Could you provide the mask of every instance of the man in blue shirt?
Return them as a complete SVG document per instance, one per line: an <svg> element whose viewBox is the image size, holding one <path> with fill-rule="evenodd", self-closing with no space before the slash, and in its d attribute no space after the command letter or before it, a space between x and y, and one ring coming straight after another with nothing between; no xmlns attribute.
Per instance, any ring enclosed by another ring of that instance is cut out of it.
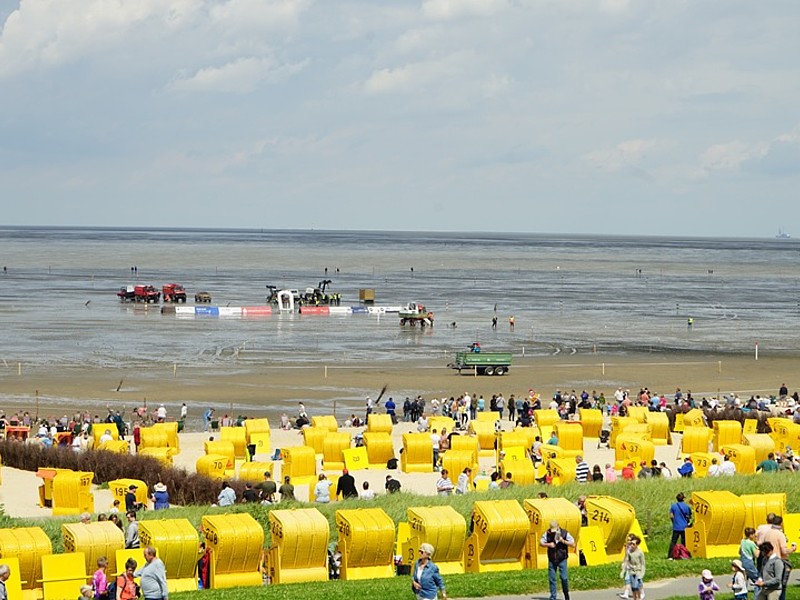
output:
<svg viewBox="0 0 800 600"><path fill-rule="evenodd" d="M391 396L385 404L386 413L390 416L393 424L397 424L396 413L396 405Z"/></svg>
<svg viewBox="0 0 800 600"><path fill-rule="evenodd" d="M694 472L694 469L691 458L687 457L684 462L677 470L681 477L691 478Z"/></svg>
<svg viewBox="0 0 800 600"><path fill-rule="evenodd" d="M676 495L676 502L671 505L670 510L670 518L672 522L672 535L668 552L668 559L672 560L672 555L673 549L678 541L685 546L686 541L685 530L689 525L692 514L692 509L685 501L685 496L682 492Z"/></svg>

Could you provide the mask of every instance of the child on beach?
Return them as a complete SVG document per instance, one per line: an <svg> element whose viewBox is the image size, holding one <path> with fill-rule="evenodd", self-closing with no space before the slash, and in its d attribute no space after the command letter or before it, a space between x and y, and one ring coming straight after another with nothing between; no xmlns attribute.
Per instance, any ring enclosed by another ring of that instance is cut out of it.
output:
<svg viewBox="0 0 800 600"><path fill-rule="evenodd" d="M630 597L633 600L640 600L643 596L643 579L645 572L645 558L643 553L639 546L641 539L634 534L630 534L626 541L626 545L625 554L622 565L622 575L626 585L625 592L619 595L623 598L628 598L628 590L630 590Z"/></svg>
<svg viewBox="0 0 800 600"><path fill-rule="evenodd" d="M748 596L747 580L741 560L736 559L731 561L732 573L733 571L732 581L728 585L733 591L735 600L746 600Z"/></svg>
<svg viewBox="0 0 800 600"><path fill-rule="evenodd" d="M756 536L756 532L754 528L749 527L744 529L744 537L740 543L739 556L744 572L751 581L758 579L758 571L756 565L756 561L759 555L758 547L755 540Z"/></svg>
<svg viewBox="0 0 800 600"><path fill-rule="evenodd" d="M715 592L720 590L720 588L714 580L713 575L709 569L703 569L701 576L701 581L698 586L699 600L714 600Z"/></svg>

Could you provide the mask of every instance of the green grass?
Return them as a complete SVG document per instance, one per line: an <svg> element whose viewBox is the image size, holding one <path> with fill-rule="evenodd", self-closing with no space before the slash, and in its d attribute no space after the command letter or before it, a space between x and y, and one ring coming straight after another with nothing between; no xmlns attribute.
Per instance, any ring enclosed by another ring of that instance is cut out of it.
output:
<svg viewBox="0 0 800 600"><path fill-rule="evenodd" d="M474 500L510 499L523 500L535 497L544 488L551 497L561 496L574 501L581 494L608 495L623 499L633 505L647 538L647 581L689 575L695 576L704 567L718 574L729 573L729 559L670 561L665 559L671 531L668 509L678 492L684 492L689 497L692 491L726 489L738 495L786 492L788 512L800 512L800 478L790 473L699 479L652 480L553 487L534 486L448 497L420 496L408 493L380 496L371 501L355 500L324 505L313 505L329 519L332 540L336 540L335 511L341 508L380 507L396 522L407 520L408 507L448 504L469 520ZM408 576L385 579L276 585L258 592L269 598L294 600L299 596L312 600L350 600L360 594L380 600L411 596ZM503 573L449 575L445 577L449 595L456 597L474 597L541 592L547 589L546 570ZM268 525L270 509L311 506L300 503L287 503L266 507L255 505L239 505L230 509L197 506L142 513L141 519L162 518L185 518L198 527L203 515L247 511L264 527L267 548L271 544ZM576 590L616 588L620 586L619 565L615 563L596 567L572 568L570 572L571 587ZM63 550L60 524L78 519L13 519L0 514L0 527L41 526L51 538L56 552ZM226 590L206 590L203 595L210 600L245 599L254 592L246 587ZM791 600L800 600L799 591L789 596Z"/></svg>

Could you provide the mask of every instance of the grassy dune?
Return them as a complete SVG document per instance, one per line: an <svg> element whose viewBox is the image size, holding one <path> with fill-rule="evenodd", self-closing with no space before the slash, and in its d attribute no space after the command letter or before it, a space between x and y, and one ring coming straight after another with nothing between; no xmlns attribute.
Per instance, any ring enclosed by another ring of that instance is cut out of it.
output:
<svg viewBox="0 0 800 600"><path fill-rule="evenodd" d="M543 488L552 496L562 496L573 501L581 494L611 495L631 503L646 535L649 548L646 579L650 580L685 575L696 575L705 567L720 575L729 573L729 559L670 561L665 559L671 528L668 512L676 494L682 491L688 496L694 490L726 489L738 495L786 492L788 512L800 512L800 477L791 473L779 473L774 475L738 476L726 478L656 480L578 485L574 484L558 487L518 486L505 490L450 497L423 497L408 493L379 497L372 501L355 500L327 505L314 505L327 517L331 527L331 539L335 540L334 518L337 508L379 507L386 511L395 522L406 520L408 507L448 504L469 520L474 500L510 499L524 500L535 497ZM268 598L294 600L298 597L325 600L349 600L360 595L378 599L394 599L410 595L408 577L399 577L382 580L312 583L271 586L258 593ZM451 575L446 577L448 592L452 597L473 597L540 592L547 589L546 570L507 573ZM620 585L618 563L596 567L573 568L570 574L571 585L575 590L612 588ZM57 552L64 548L59 524L70 520L54 519L43 521L16 519L0 516L0 527L41 526L48 533ZM186 518L198 526L203 515L230 511L226 509L206 507L189 507L142 514L142 519L159 518ZM267 547L271 543L268 524L270 507L238 505L232 510L249 512L265 527ZM253 589L241 588L224 590L208 590L203 593L209 600L246 599ZM276 507L305 506L298 503L285 503ZM800 597L799 592L790 594L790 598ZM175 594L176 600L185 594Z"/></svg>

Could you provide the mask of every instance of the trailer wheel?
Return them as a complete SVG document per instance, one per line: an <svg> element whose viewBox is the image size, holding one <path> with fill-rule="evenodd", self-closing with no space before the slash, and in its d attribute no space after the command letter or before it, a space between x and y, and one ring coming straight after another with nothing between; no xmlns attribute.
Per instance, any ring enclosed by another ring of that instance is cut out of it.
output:
<svg viewBox="0 0 800 600"><path fill-rule="evenodd" d="M504 375L506 373L506 369L504 367L500 366L495 368L495 375L500 376Z"/></svg>
<svg viewBox="0 0 800 600"><path fill-rule="evenodd" d="M494 367L490 366L486 366L484 370L484 374L488 376L495 374L495 370Z"/></svg>

